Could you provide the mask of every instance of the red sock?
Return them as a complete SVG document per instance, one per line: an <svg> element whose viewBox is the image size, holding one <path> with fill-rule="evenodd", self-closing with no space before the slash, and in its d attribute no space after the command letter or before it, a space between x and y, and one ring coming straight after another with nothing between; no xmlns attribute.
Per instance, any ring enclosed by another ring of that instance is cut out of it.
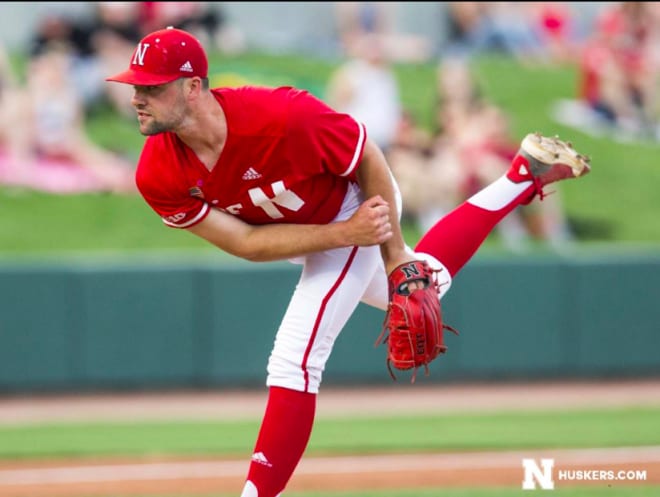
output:
<svg viewBox="0 0 660 497"><path fill-rule="evenodd" d="M528 201L536 190L535 185L530 185L524 192L518 195L510 202L497 210L489 210L475 205L467 201L449 213L437 222L421 239L415 247L415 251L430 254L445 265L453 278L474 254L499 221L512 211L517 206Z"/></svg>
<svg viewBox="0 0 660 497"><path fill-rule="evenodd" d="M247 479L258 490L258 497L277 497L284 489L302 456L310 438L315 414L316 394L308 393L277 387L270 387L269 399L253 454Z"/></svg>

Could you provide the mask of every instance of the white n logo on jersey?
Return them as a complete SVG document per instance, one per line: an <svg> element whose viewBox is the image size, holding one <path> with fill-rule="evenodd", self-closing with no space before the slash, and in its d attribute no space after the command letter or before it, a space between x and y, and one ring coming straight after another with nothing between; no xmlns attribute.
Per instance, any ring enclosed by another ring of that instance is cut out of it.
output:
<svg viewBox="0 0 660 497"><path fill-rule="evenodd" d="M304 201L293 192L285 188L283 181L279 181L271 184L271 187L275 195L272 199L268 197L264 191L260 188L249 189L248 193L254 205L262 208L271 218L276 219L284 217L275 204L277 204L292 211L298 211L304 205Z"/></svg>
<svg viewBox="0 0 660 497"><path fill-rule="evenodd" d="M144 59L146 52L150 45L149 43L138 43L138 45L133 58L132 64L137 64L144 67Z"/></svg>

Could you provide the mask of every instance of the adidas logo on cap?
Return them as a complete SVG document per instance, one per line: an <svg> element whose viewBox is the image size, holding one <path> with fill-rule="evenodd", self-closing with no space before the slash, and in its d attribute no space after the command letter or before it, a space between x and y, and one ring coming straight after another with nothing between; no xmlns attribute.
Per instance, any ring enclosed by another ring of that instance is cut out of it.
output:
<svg viewBox="0 0 660 497"><path fill-rule="evenodd" d="M183 63L179 69L179 70L185 72L192 72L194 71L192 66L190 62L188 61L187 60L184 64Z"/></svg>

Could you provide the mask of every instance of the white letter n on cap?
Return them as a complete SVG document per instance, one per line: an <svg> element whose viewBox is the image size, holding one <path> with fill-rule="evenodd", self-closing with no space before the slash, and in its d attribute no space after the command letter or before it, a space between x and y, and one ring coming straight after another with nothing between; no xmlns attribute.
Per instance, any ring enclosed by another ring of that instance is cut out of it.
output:
<svg viewBox="0 0 660 497"><path fill-rule="evenodd" d="M522 485L522 489L527 490L532 490L536 489L536 481L543 490L550 490L554 489L554 484L552 476L552 471L554 464L554 459L541 459L541 465L543 468L543 472L533 459L522 459L522 463L524 470L524 479Z"/></svg>
<svg viewBox="0 0 660 497"><path fill-rule="evenodd" d="M144 67L144 58L147 50L150 45L149 43L138 43L138 45L133 58L132 64L137 64Z"/></svg>

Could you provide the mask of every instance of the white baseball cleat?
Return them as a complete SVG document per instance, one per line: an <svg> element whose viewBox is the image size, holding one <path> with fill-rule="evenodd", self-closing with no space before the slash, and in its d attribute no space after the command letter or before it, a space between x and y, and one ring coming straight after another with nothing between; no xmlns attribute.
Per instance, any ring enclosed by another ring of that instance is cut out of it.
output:
<svg viewBox="0 0 660 497"><path fill-rule="evenodd" d="M590 172L591 168L589 164L591 158L575 151L571 143L563 141L557 137L551 138L543 136L539 133L530 133L523 140L520 148L513 160L506 177L517 183L525 181L533 181L539 194L543 198L542 188L546 185L559 181L583 176Z"/></svg>

